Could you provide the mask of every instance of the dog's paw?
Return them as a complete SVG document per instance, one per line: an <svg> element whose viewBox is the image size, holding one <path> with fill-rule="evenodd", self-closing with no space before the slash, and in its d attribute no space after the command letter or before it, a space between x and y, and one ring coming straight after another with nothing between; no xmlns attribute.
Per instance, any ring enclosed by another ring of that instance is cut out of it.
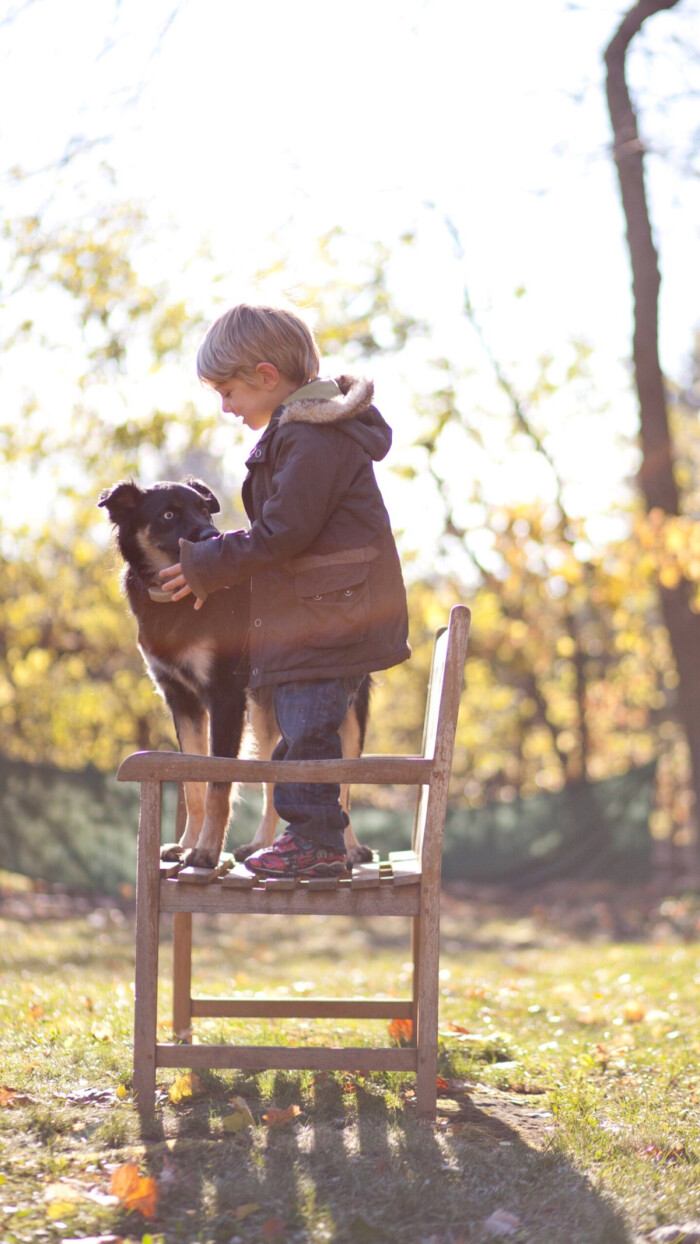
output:
<svg viewBox="0 0 700 1244"><path fill-rule="evenodd" d="M245 844L242 844L234 848L233 851L234 858L238 863L243 862L252 854L260 848L253 843L249 843Z"/></svg>
<svg viewBox="0 0 700 1244"><path fill-rule="evenodd" d="M207 869L212 869L217 867L219 862L219 854L205 849L195 847L187 849L182 858L185 867L189 867Z"/></svg>
<svg viewBox="0 0 700 1244"><path fill-rule="evenodd" d="M355 866L365 863L370 863L373 859L373 850L368 846L359 844L347 852L347 867L350 869Z"/></svg>
<svg viewBox="0 0 700 1244"><path fill-rule="evenodd" d="M167 843L162 845L160 851L160 859L165 862L171 862L182 861L184 850L178 842L173 843Z"/></svg>

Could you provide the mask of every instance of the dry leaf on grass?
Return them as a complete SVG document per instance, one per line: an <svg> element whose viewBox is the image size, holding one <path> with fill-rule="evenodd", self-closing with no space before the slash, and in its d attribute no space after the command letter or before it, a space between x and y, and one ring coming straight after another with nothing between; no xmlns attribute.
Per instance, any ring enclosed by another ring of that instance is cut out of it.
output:
<svg viewBox="0 0 700 1244"><path fill-rule="evenodd" d="M285 1223L280 1217L274 1217L263 1222L261 1226L261 1230L266 1239L276 1239L284 1233L285 1229Z"/></svg>
<svg viewBox="0 0 700 1244"><path fill-rule="evenodd" d="M179 1104L183 1099L195 1096L202 1092L203 1087L199 1076L194 1072L183 1074L178 1074L174 1082L171 1086L168 1094L170 1101L174 1104Z"/></svg>
<svg viewBox="0 0 700 1244"><path fill-rule="evenodd" d="M388 1030L391 1040L397 1044L402 1045L410 1043L413 1037L413 1021L410 1019L394 1019L389 1022L388 1026Z"/></svg>
<svg viewBox="0 0 700 1244"><path fill-rule="evenodd" d="M642 1003L637 1000L633 1000L626 1003L623 1007L623 1017L626 1022L633 1023L640 1022L646 1017L646 1008Z"/></svg>
<svg viewBox="0 0 700 1244"><path fill-rule="evenodd" d="M16 1089L2 1085L0 1088L0 1108L3 1107L12 1109L19 1105L29 1104L36 1100L36 1099Z"/></svg>
<svg viewBox="0 0 700 1244"><path fill-rule="evenodd" d="M262 1115L263 1119L267 1126L282 1126L292 1121L301 1114L301 1108L297 1105L291 1105L284 1110L273 1106L268 1108L267 1112Z"/></svg>
<svg viewBox="0 0 700 1244"><path fill-rule="evenodd" d="M235 1134L255 1125L255 1120L244 1098L239 1096L232 1098L232 1103L235 1112L222 1118L222 1123L224 1131Z"/></svg>
<svg viewBox="0 0 700 1244"><path fill-rule="evenodd" d="M247 1218L250 1215L260 1210L260 1207L258 1203L247 1203L236 1208L233 1215L235 1221L240 1222Z"/></svg>
<svg viewBox="0 0 700 1244"><path fill-rule="evenodd" d="M52 1221L69 1217L76 1213L80 1202L89 1201L107 1208L118 1204L118 1198L113 1195L106 1194L99 1188L93 1185L85 1187L73 1180L60 1180L50 1184L44 1191L43 1196L48 1203L47 1216Z"/></svg>
<svg viewBox="0 0 700 1244"><path fill-rule="evenodd" d="M154 1178L141 1176L138 1167L135 1163L127 1163L118 1167L112 1174L110 1186L111 1193L119 1198L127 1210L137 1210L145 1217L152 1218L156 1214L158 1191Z"/></svg>

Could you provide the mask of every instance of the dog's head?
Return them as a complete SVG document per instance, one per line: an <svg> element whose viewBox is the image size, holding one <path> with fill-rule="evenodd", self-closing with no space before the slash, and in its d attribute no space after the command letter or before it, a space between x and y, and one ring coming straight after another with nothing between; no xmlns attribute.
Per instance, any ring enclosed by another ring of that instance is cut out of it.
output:
<svg viewBox="0 0 700 1244"><path fill-rule="evenodd" d="M163 481L143 490L131 481L121 481L101 493L98 504L106 509L116 529L119 548L125 562L148 582L159 583L157 571L179 561L179 542L181 538L194 542L206 540L219 534L210 517L220 510L219 502L205 483L191 476L181 482Z"/></svg>

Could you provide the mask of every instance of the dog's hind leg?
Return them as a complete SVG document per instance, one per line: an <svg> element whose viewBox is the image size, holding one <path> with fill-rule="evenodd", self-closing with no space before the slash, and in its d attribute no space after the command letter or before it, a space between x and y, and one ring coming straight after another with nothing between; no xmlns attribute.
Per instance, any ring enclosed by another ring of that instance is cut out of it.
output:
<svg viewBox="0 0 700 1244"><path fill-rule="evenodd" d="M344 759L356 759L361 755L363 731L353 702L340 728L340 736ZM372 857L372 849L360 844L349 821L344 831L344 841L348 866L352 869L353 865L371 861ZM350 812L350 785L346 782L340 786L340 803L349 818Z"/></svg>
<svg viewBox="0 0 700 1244"><path fill-rule="evenodd" d="M226 669L222 667L218 677L215 669L213 683L215 691L210 700L210 717L209 750L210 755L235 757L239 754L245 716L245 691L243 677L235 675L227 680ZM232 782L210 782L206 787L203 823L196 843L187 850L184 860L189 867L213 868L217 866L224 843L230 811Z"/></svg>
<svg viewBox="0 0 700 1244"><path fill-rule="evenodd" d="M256 759L269 760L279 735L273 713L271 689L264 688L254 693L248 693L248 723L253 736ZM274 806L272 792L274 786L270 783L264 783L262 816L252 841L234 848L234 856L238 862L244 861L254 851L271 845L274 839L278 818Z"/></svg>

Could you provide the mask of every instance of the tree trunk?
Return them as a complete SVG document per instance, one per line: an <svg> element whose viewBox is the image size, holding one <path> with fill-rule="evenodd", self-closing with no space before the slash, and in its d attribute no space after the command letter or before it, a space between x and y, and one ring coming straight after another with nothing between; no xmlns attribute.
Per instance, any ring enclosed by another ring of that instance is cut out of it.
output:
<svg viewBox="0 0 700 1244"><path fill-rule="evenodd" d="M658 299L661 277L651 229L644 177L644 146L639 136L637 119L626 82L626 58L630 43L648 17L676 6L680 0L639 0L624 17L605 53L607 101L614 139L613 152L618 175L631 266L634 316L633 355L636 388L639 402L642 462L638 478L648 511L657 508L670 515L679 514L679 495L674 473L674 458L663 379L658 353ZM679 676L678 710L688 743L695 800L695 869L700 875L700 834L697 829L700 806L700 616L690 608L691 586L683 580L675 589L659 587L662 610Z"/></svg>

